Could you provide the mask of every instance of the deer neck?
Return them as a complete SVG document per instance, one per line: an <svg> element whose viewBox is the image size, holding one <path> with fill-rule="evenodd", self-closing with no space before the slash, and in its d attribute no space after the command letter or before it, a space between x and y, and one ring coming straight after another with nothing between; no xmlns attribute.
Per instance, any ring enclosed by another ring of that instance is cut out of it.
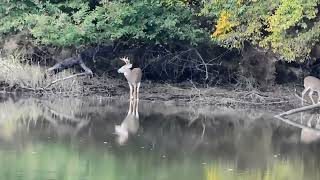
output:
<svg viewBox="0 0 320 180"><path fill-rule="evenodd" d="M125 71L124 74L124 75L129 82L130 80L131 75L132 77L132 71L133 70L129 69Z"/></svg>
<svg viewBox="0 0 320 180"><path fill-rule="evenodd" d="M125 78L126 77L131 75L131 69L127 69L124 73Z"/></svg>

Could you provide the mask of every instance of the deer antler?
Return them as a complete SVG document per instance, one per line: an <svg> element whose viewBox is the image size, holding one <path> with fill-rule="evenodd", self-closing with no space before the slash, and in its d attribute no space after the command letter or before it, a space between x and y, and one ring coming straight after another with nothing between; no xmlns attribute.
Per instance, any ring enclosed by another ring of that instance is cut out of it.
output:
<svg viewBox="0 0 320 180"><path fill-rule="evenodd" d="M130 63L130 59L129 61L128 57L123 57L119 59L125 62L125 64L129 64Z"/></svg>

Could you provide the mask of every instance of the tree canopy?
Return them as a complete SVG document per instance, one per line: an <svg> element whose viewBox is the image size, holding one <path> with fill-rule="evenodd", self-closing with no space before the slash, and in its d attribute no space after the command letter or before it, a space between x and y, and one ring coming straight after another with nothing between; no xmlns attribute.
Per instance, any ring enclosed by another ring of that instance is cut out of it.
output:
<svg viewBox="0 0 320 180"><path fill-rule="evenodd" d="M118 40L136 44L142 43L149 44L162 44L166 45L181 42L193 45L210 42L222 45L228 48L242 48L245 41L255 46L261 47L272 51L287 61L305 59L309 57L312 47L319 43L320 29L319 0L211 0L207 1L195 0L80 0L6 0L0 2L0 36L5 36L26 30L31 34L34 43L43 45L66 46L73 46L106 43Z"/></svg>
<svg viewBox="0 0 320 180"><path fill-rule="evenodd" d="M121 40L133 42L140 42L158 44L167 44L176 41L183 41L194 44L204 39L205 35L205 31L201 27L197 26L195 19L195 14L183 1L173 0L155 0L149 1L143 0L125 1L121 0L113 1L102 0L98 2L83 0L53 0L49 1L35 0L6 0L0 4L0 34L4 35L25 29L29 30L34 38L35 42L47 45L65 46L76 45L83 45L93 43L104 43L116 40Z"/></svg>
<svg viewBox="0 0 320 180"><path fill-rule="evenodd" d="M215 30L212 34L212 39L228 47L242 48L243 42L247 41L254 45L271 50L279 55L284 59L290 61L300 59L304 59L308 57L313 46L319 42L320 29L319 14L318 10L320 1L316 0L236 0L212 0L204 4L202 11L203 14L209 16L216 17L216 23Z"/></svg>

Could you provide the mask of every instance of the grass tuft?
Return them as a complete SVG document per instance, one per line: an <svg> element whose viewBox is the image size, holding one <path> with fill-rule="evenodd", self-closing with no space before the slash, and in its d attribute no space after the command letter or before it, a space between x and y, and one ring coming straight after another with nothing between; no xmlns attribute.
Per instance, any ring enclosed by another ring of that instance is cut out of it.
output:
<svg viewBox="0 0 320 180"><path fill-rule="evenodd" d="M0 82L5 83L10 88L14 87L27 89L34 90L38 90L45 87L52 82L58 79L64 78L70 76L75 73L70 70L66 70L56 75L50 76L46 75L46 69L38 64L34 65L24 60L22 55L18 53L14 53L5 57L0 57ZM61 81L45 89L47 91L65 93L81 93L82 89L82 82L81 77L76 77Z"/></svg>

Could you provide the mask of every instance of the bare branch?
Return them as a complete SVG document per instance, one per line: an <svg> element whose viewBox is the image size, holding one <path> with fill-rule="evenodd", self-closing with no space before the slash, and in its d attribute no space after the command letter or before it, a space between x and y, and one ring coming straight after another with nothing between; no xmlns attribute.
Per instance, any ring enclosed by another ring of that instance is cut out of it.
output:
<svg viewBox="0 0 320 180"><path fill-rule="evenodd" d="M66 77L58 79L53 81L43 88L42 89L44 90L51 86L52 85L58 82L73 78L79 76L83 76L89 74L85 72L86 73L80 73L76 74Z"/></svg>
<svg viewBox="0 0 320 180"><path fill-rule="evenodd" d="M207 65L202 57L198 51L199 50L194 49L194 50L196 54L200 59L202 61L202 65L204 65L205 69L206 76L205 79L206 80L209 78L208 69Z"/></svg>

